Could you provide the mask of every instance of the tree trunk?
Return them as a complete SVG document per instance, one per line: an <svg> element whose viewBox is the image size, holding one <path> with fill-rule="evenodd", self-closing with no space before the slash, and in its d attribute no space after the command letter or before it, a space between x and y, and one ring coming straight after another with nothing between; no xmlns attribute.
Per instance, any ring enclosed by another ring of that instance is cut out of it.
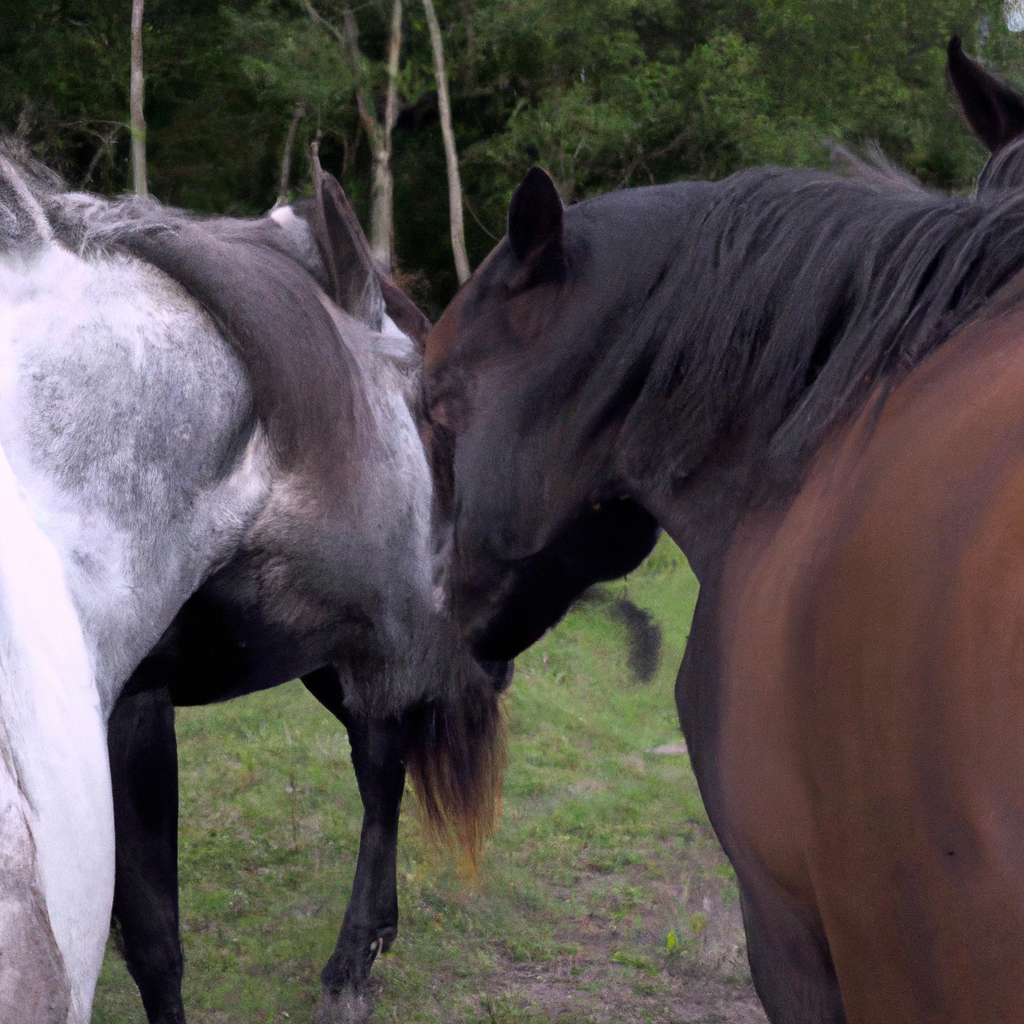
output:
<svg viewBox="0 0 1024 1024"><path fill-rule="evenodd" d="M143 93L144 89L142 43L142 27L144 0L132 0L131 43L130 112L132 147L134 190L137 195L144 196L148 195L146 157L146 129L143 112Z"/></svg>
<svg viewBox="0 0 1024 1024"><path fill-rule="evenodd" d="M384 118L373 138L373 178L371 190L371 252L390 271L392 264L393 243L393 176L391 163L392 151L392 133L398 117L398 101L397 84L402 36L402 0L393 0L387 64L388 82Z"/></svg>
<svg viewBox="0 0 1024 1024"><path fill-rule="evenodd" d="M291 173L292 157L298 125L305 116L305 107L301 103L297 105L288 130L283 157L279 189L275 207L287 204Z"/></svg>
<svg viewBox="0 0 1024 1024"><path fill-rule="evenodd" d="M442 38L433 0L423 0L432 46L438 95L438 102L448 179L451 240L458 280L460 285L468 279L470 272L465 245L461 186L446 78Z"/></svg>
<svg viewBox="0 0 1024 1024"><path fill-rule="evenodd" d="M349 3L342 4L343 33L322 18L307 0L302 0L310 17L333 34L347 51L355 79L357 107L360 119L370 141L372 153L371 212L370 246L374 256L390 272L393 249L393 176L391 167L392 133L398 114L398 75L402 38L402 0L393 0L387 62L387 89L383 121L378 121L372 95L362 74L357 27Z"/></svg>

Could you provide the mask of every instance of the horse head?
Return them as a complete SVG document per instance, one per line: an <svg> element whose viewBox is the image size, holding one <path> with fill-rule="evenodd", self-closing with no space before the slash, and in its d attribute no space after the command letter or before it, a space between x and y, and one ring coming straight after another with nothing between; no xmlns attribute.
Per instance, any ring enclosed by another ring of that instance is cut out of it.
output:
<svg viewBox="0 0 1024 1024"><path fill-rule="evenodd" d="M452 302L426 341L427 443L433 465L442 515L453 522L454 536L447 595L476 654L483 659L509 660L537 640L590 584L626 574L649 553L658 535L655 520L629 498L615 472L612 443L622 418L618 392L605 389L599 355L575 344L601 293L594 271L585 223L567 230L562 202L549 175L533 167L515 192L508 212L508 232Z"/></svg>

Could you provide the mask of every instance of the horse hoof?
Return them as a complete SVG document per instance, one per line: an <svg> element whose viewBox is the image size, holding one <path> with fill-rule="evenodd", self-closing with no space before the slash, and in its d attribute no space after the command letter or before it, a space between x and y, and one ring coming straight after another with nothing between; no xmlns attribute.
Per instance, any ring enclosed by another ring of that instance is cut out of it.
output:
<svg viewBox="0 0 1024 1024"><path fill-rule="evenodd" d="M314 1015L312 1024L368 1024L373 1014L373 1006L369 995L364 992L345 991L338 993L329 993L325 991L322 996L321 1002Z"/></svg>

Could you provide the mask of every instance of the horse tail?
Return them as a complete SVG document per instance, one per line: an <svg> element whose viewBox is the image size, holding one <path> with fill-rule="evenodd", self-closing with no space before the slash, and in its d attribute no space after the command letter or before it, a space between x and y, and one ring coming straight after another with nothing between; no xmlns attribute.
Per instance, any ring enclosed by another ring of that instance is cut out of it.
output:
<svg viewBox="0 0 1024 1024"><path fill-rule="evenodd" d="M506 754L506 729L500 692L487 679L479 690L475 687L453 697L431 701L413 712L406 766L421 809L421 823L428 839L439 845L454 845L460 850L462 871L471 878L477 873L485 842L500 818L503 774Z"/></svg>
<svg viewBox="0 0 1024 1024"><path fill-rule="evenodd" d="M48 217L25 177L11 160L0 153L0 250L39 248L53 240L53 233Z"/></svg>

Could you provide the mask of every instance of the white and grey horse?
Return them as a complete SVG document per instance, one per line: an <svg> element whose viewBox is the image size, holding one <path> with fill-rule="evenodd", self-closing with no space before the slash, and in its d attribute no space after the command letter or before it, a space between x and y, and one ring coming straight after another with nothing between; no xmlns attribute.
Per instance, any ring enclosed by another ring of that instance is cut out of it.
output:
<svg viewBox="0 0 1024 1024"><path fill-rule="evenodd" d="M502 666L482 668L467 653L437 600L440 541L431 528L432 485L417 430L418 354L404 336L372 329L384 312L365 275L359 288L332 271L333 287L324 287L297 256L286 213L256 236L137 201L110 202L65 191L38 169L3 156L0 161L0 859L0 1020L87 1022L109 924L114 887L115 835L106 725L118 698L178 686L194 701L220 699L304 674L317 681L320 697L365 730L382 729L411 768L430 813L452 816L466 837L490 814L500 762L497 687L506 678ZM227 679L200 665L212 649ZM346 314L337 302L351 295L361 319Z"/></svg>

